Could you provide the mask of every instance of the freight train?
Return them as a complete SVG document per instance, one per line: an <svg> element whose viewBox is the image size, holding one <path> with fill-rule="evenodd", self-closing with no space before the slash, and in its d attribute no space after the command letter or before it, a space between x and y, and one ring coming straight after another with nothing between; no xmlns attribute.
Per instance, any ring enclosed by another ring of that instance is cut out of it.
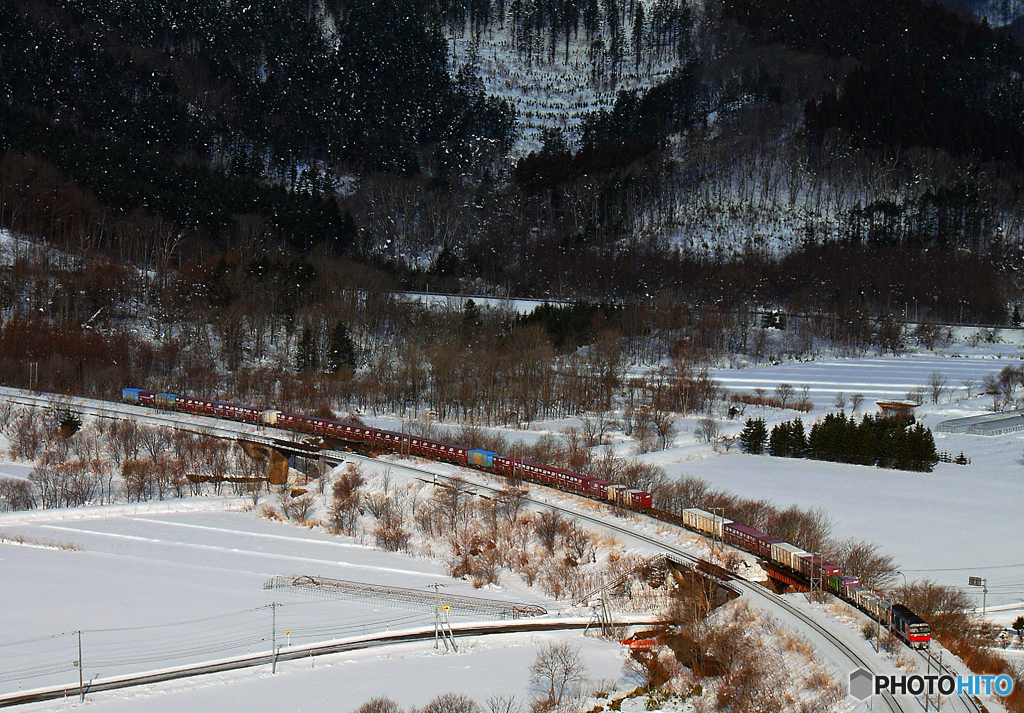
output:
<svg viewBox="0 0 1024 713"><path fill-rule="evenodd" d="M482 450L395 432L318 417L311 417L275 410L126 387L121 397L126 403L269 426L477 468L507 476L551 486L649 514L673 522L679 522L679 518L652 508L652 494L568 470ZM682 512L682 525L697 532L714 537L807 578L821 581L823 587L856 606L885 626L912 648L927 648L931 637L927 623L904 606L890 603L874 592L862 587L859 577L843 574L840 567L800 548L723 517L692 507Z"/></svg>

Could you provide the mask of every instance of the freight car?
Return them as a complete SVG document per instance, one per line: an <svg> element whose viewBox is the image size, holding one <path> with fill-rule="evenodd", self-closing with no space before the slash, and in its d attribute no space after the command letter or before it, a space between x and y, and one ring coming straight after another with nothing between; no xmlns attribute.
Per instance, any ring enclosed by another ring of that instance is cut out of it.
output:
<svg viewBox="0 0 1024 713"><path fill-rule="evenodd" d="M575 493L608 501L622 507L644 510L652 507L652 495L645 491L618 486L603 480L564 469L444 442L321 418L275 410L263 410L249 406L171 394L162 394L135 388L125 388L121 398L127 403L148 406L197 415L236 420L346 441L492 471L512 477L540 483Z"/></svg>
<svg viewBox="0 0 1024 713"><path fill-rule="evenodd" d="M126 387L121 397L127 403L264 425L321 436L491 471L514 479L534 482L609 502L620 507L647 512L653 516L674 521L679 519L653 509L652 494L568 470L487 451L364 426L273 410L263 410L248 406ZM828 589L888 627L911 647L926 648L930 639L929 625L903 605L890 603L875 593L862 587L858 577L843 574L838 566L802 549L742 524L697 508L690 508L682 512L683 525L698 532L715 537L804 577L820 579Z"/></svg>

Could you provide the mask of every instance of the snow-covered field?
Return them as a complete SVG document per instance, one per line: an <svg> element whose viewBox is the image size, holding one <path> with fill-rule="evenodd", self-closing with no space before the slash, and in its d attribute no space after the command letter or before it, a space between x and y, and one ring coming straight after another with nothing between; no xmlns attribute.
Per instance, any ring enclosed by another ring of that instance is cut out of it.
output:
<svg viewBox="0 0 1024 713"><path fill-rule="evenodd" d="M553 605L551 601L517 585L481 591L446 575L440 563L374 550L347 538L260 518L237 501L215 499L144 505L0 515L0 533L25 541L0 543L0 565L4 573L4 605L0 613L1 693L76 680L77 630L82 629L86 680L270 649L274 614L279 644L289 645L433 624L433 613L322 599L261 587L274 574L316 574L335 578L421 589L429 602L432 582L443 583L445 592ZM460 640L460 652L441 656L430 644L414 644L281 664L278 677L263 669L244 670L160 686L91 696L89 705L104 710L230 710L243 698L249 710L303 709L310 706L346 711L375 696L389 695L404 705L419 705L445 692L464 693L481 702L498 693L525 701L531 696L528 669L540 644L560 640L579 646L591 680L617 683L622 677L623 649L617 644L569 633L503 636ZM40 710L63 709L62 702L29 707ZM25 678L10 674L24 668ZM28 677L43 670L51 675Z"/></svg>
<svg viewBox="0 0 1024 713"><path fill-rule="evenodd" d="M433 581L446 583L449 592L540 603L551 610L561 607L513 577L484 592L446 576L440 562L378 551L358 541L259 517L242 501L217 498L74 510L0 514L0 567L4 573L4 601L0 613L0 667L17 673L19 666L50 672L34 678L7 675L0 692L76 679L77 630L82 630L87 679L192 662L198 649L210 658L268 649L275 614L278 636L293 644L432 623L432 614L263 590L263 583L276 574L309 574L428 590ZM990 619L1006 627L1024 610L1024 535L1019 512L1024 500L1024 432L992 437L935 433L939 449L971 458L969 466L941 464L930 474L741 454L736 447L725 453L694 442L694 416L681 419L673 448L642 457L663 466L670 476L696 475L721 488L781 505L822 506L835 521L835 535L872 540L897 559L909 580L925 577L965 588L968 575L988 577ZM531 694L526 672L538 642L559 638L580 644L592 678L621 680L622 647L573 634L490 638L467 642L460 654L437 656L431 646L408 645L283 665L279 677L259 668L120 694L99 694L90 705L118 711L124 706L155 711L227 706L245 683L246 699L256 711L322 705L325 691L338 692L342 710L351 710L367 698L387 692L404 705L421 704L444 691L465 692L481 702L494 692L527 700ZM942 420L987 412L991 397L966 398L964 381L978 382L1008 365L1020 366L1020 333L1004 333L1000 344L950 347L946 353L815 361L719 370L714 375L731 391L773 390L780 382L809 387L814 409L801 417L808 423L833 410L836 393L865 395L861 411L874 411L876 399L900 399L940 370L951 389L936 403L917 408L918 418L933 428ZM797 415L795 411L749 406L739 419L722 422L725 433L737 433L747 416L764 416L770 424ZM0 475L25 478L28 467L4 462ZM522 436L535 437L565 424L541 422ZM615 447L626 451L631 445L620 437Z"/></svg>
<svg viewBox="0 0 1024 713"><path fill-rule="evenodd" d="M673 475L695 475L744 496L770 499L780 505L821 506L835 519L836 535L873 540L896 559L909 579L928 578L964 588L981 599L979 591L966 587L968 575L989 577L989 603L998 604L1024 600L1024 530L1019 513L1024 502L1024 431L993 437L934 432L937 448L955 455L963 452L972 462L965 466L940 463L930 475L815 461L753 457L736 451L714 455L709 447L688 445L649 456ZM983 377L1022 363L1019 330L1003 330L1002 343L972 348L963 344L949 350L954 356L928 354L857 359L827 359L811 362L721 370L714 374L730 391L751 393L760 386L770 395L777 384L809 385L814 411L801 417L808 424L835 409L834 396L842 391L848 399L857 392L866 396L861 412L876 412L875 399L903 399L908 391L925 385L930 374L939 371L947 378L948 391L937 404L925 404L916 410L918 419L933 429L943 420L990 412L992 397L965 398L964 380L973 380L975 394ZM764 416L770 424L800 414L749 406L744 415L724 429L738 433L746 416ZM692 442L684 433L678 440Z"/></svg>
<svg viewBox="0 0 1024 713"><path fill-rule="evenodd" d="M87 702L88 710L106 713L178 713L182 711L246 711L250 713L279 713L283 711L325 711L348 713L370 699L387 695L404 707L422 706L434 697L447 693L465 694L483 706L491 696L514 697L519 704L526 703L531 695L528 669L538 647L551 642L565 642L578 647L594 686L603 681L621 680L623 656L621 645L577 634L534 634L530 635L506 635L461 641L459 653L437 653L430 644L412 644L279 664L277 676L263 668L213 675L179 682L90 695ZM76 701L31 705L22 709L32 711L53 711L75 706Z"/></svg>
<svg viewBox="0 0 1024 713"><path fill-rule="evenodd" d="M384 553L345 538L257 517L254 513L242 511L240 502L217 499L146 505L0 515L0 532L6 540L0 549L6 585L0 623L1 692L67 682L78 641L71 633L82 629L87 678L103 677L270 649L274 615L280 643L293 645L434 623L432 612L402 610L380 604L325 600L280 590L263 590L263 584L274 575L304 574L420 589L428 601L431 583L442 582L448 593L481 596L470 584L448 578L440 564L400 554ZM527 589L506 588L482 593L486 598L549 603ZM27 676L53 668L53 675Z"/></svg>

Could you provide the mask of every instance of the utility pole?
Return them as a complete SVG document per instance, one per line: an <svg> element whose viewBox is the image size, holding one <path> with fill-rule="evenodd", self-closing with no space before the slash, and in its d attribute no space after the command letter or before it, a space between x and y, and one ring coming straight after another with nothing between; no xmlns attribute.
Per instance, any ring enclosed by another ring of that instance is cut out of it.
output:
<svg viewBox="0 0 1024 713"><path fill-rule="evenodd" d="M926 653L927 667L927 673L930 678L931 673L932 663L932 654L929 648ZM929 705L930 695L929 690L927 687L925 690L925 712L929 711ZM941 669L940 671L937 673L941 673Z"/></svg>
<svg viewBox="0 0 1024 713"><path fill-rule="evenodd" d="M271 605L272 611L272 673L276 675L277 646L276 648L276 609L277 603L273 601Z"/></svg>
<svg viewBox="0 0 1024 713"><path fill-rule="evenodd" d="M38 362L32 361L34 362L28 362L29 376L29 391L34 392L39 380L38 377L38 369L39 365Z"/></svg>
<svg viewBox="0 0 1024 713"><path fill-rule="evenodd" d="M979 586L983 588L983 616L986 616L987 600L987 578L983 578L971 576L969 579L969 586Z"/></svg>
<svg viewBox="0 0 1024 713"><path fill-rule="evenodd" d="M77 663L79 671L80 687L80 699L83 703L85 699L84 686L84 681L82 649L82 632L80 629L77 633L78 637L78 659Z"/></svg>
<svg viewBox="0 0 1024 713"><path fill-rule="evenodd" d="M439 636L441 632L440 609L439 588L446 585L438 583L433 583L432 585L428 585L435 589L435 649L439 649Z"/></svg>

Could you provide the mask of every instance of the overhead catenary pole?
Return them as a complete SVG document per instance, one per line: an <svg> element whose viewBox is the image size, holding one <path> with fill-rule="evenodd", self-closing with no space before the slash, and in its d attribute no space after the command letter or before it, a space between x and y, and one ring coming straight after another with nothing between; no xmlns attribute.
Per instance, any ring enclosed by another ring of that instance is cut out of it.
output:
<svg viewBox="0 0 1024 713"><path fill-rule="evenodd" d="M723 534L724 526L724 507L713 507L712 511L714 515L712 527L712 558L717 549L724 550ZM716 548L716 540L720 546Z"/></svg>

